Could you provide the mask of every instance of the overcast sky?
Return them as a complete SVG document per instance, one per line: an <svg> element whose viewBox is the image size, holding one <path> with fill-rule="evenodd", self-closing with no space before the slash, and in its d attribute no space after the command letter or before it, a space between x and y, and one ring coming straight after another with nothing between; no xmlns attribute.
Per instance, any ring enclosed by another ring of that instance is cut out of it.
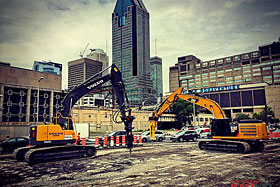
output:
<svg viewBox="0 0 280 187"><path fill-rule="evenodd" d="M151 57L156 55L155 48L155 37L157 41L157 55L163 59L163 81L164 93L169 90L168 76L170 66L174 66L178 57L192 54L204 61L256 50L261 45L277 41L280 36L280 0L142 0L150 14ZM106 50L106 40L107 42L107 52L111 60L112 31L111 26L111 17L117 0L0 0L0 61L9 62L13 66L31 69L35 60L51 61L63 64L63 89L67 84L67 62L79 58L80 51L82 51L89 42L89 47L85 53L89 53L89 48L99 48Z"/></svg>

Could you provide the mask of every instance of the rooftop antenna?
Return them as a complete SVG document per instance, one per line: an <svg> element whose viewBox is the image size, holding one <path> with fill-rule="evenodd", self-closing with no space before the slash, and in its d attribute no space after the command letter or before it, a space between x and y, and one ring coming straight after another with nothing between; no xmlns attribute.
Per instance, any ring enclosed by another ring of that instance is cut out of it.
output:
<svg viewBox="0 0 280 187"><path fill-rule="evenodd" d="M155 53L157 57L157 42L155 37Z"/></svg>
<svg viewBox="0 0 280 187"><path fill-rule="evenodd" d="M83 58L83 56L89 44L90 43L88 43L83 51L84 52L80 52L80 57Z"/></svg>

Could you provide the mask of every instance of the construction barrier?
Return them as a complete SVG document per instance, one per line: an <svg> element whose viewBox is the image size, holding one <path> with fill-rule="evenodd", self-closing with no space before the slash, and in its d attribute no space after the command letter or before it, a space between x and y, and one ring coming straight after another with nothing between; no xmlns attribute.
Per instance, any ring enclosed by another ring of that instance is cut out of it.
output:
<svg viewBox="0 0 280 187"><path fill-rule="evenodd" d="M103 140L103 147L108 147L108 137L105 136Z"/></svg>
<svg viewBox="0 0 280 187"><path fill-rule="evenodd" d="M86 138L82 138L82 145L85 146L86 144Z"/></svg>
<svg viewBox="0 0 280 187"><path fill-rule="evenodd" d="M276 139L280 138L280 132L272 132L270 129L269 131L269 137L273 139L275 139L276 137Z"/></svg>
<svg viewBox="0 0 280 187"><path fill-rule="evenodd" d="M110 147L114 147L114 136L111 136L110 145Z"/></svg>
<svg viewBox="0 0 280 187"><path fill-rule="evenodd" d="M116 137L116 147L119 147L120 145L120 139L119 138L121 137L117 136Z"/></svg>
<svg viewBox="0 0 280 187"><path fill-rule="evenodd" d="M134 138L133 143L135 145L137 145L137 136L132 137Z"/></svg>
<svg viewBox="0 0 280 187"><path fill-rule="evenodd" d="M126 145L126 137L124 136L122 136L122 147L125 147Z"/></svg>
<svg viewBox="0 0 280 187"><path fill-rule="evenodd" d="M96 137L95 140L95 147L99 147L99 137Z"/></svg>
<svg viewBox="0 0 280 187"><path fill-rule="evenodd" d="M139 141L138 145L142 146L143 145L142 140L142 136L138 136L139 140Z"/></svg>

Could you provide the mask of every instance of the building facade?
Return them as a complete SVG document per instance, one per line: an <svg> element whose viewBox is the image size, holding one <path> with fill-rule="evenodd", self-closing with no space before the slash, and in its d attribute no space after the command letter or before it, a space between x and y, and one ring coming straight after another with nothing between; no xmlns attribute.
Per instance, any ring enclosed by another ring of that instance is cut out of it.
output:
<svg viewBox="0 0 280 187"><path fill-rule="evenodd" d="M0 140L6 139L8 137L29 135L29 125L35 125L37 120L38 86L38 81L41 77L45 78L40 82L39 103L39 111L38 120L39 124L46 122L50 122L55 115L65 94L61 89L62 80L61 75L30 70L11 66L9 63L0 63Z"/></svg>
<svg viewBox="0 0 280 187"><path fill-rule="evenodd" d="M230 117L234 117L234 114L242 112L246 112L251 113L259 111L258 108L262 110L266 104L272 107L278 119L280 116L280 110L279 106L280 102L278 93L280 92L280 40L267 45L260 46L258 50L221 58L207 61L202 61L193 55L183 56L178 58L178 64L170 68L170 78L172 75L174 83L176 78L176 73L178 73L177 81L178 80L177 86L181 86L187 89L194 90L195 92L204 94L219 103ZM175 86L170 84L170 92L176 90ZM276 95L272 99L270 89L274 91ZM271 98L273 101L269 102Z"/></svg>
<svg viewBox="0 0 280 187"><path fill-rule="evenodd" d="M103 66L102 62L99 61L86 58L83 58L68 62L68 89L70 89L82 83L94 75L102 71L102 66ZM101 74L97 76L97 78L101 78L102 76Z"/></svg>
<svg viewBox="0 0 280 187"><path fill-rule="evenodd" d="M147 104L156 104L156 93L153 87L153 83L150 77L150 38L149 17L149 13L141 0L117 0L115 8L112 17L112 60L122 72L125 85L128 93L128 97L131 103L135 105L141 105L145 100Z"/></svg>
<svg viewBox="0 0 280 187"><path fill-rule="evenodd" d="M54 74L61 75L62 71L62 64L51 62L46 62L34 61L33 67L32 70L41 72L50 73Z"/></svg>
<svg viewBox="0 0 280 187"><path fill-rule="evenodd" d="M162 97L163 95L163 90L162 73L162 59L159 57L155 56L150 59L151 67L151 78L153 82L153 86L156 91L157 95L157 97Z"/></svg>
<svg viewBox="0 0 280 187"><path fill-rule="evenodd" d="M91 52L87 55L86 54L86 58L97 61L102 62L102 70L103 70L108 67L109 67L109 58L107 54L105 53L103 49L90 49ZM107 70L107 71L103 73L103 76L109 73L109 70Z"/></svg>

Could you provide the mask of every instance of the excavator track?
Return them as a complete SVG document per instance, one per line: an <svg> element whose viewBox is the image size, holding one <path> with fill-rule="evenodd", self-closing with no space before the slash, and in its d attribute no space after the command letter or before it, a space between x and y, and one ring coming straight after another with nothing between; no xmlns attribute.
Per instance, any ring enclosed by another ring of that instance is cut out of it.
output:
<svg viewBox="0 0 280 187"><path fill-rule="evenodd" d="M211 150L218 151L227 152L244 153L242 154L248 153L251 151L251 147L249 143L241 141L237 141L221 140L202 140L204 141L200 141L198 145L201 150Z"/></svg>
<svg viewBox="0 0 280 187"><path fill-rule="evenodd" d="M67 145L63 145L65 146L42 147L42 148L31 149L27 151L24 157L24 159L29 165L33 165L37 163L53 161L73 158L84 157L92 157L96 155L96 148L93 146Z"/></svg>
<svg viewBox="0 0 280 187"><path fill-rule="evenodd" d="M14 158L18 161L24 161L25 155L30 149L34 148L35 147L31 147L27 146L29 147L21 147L14 150L13 154L13 158Z"/></svg>

